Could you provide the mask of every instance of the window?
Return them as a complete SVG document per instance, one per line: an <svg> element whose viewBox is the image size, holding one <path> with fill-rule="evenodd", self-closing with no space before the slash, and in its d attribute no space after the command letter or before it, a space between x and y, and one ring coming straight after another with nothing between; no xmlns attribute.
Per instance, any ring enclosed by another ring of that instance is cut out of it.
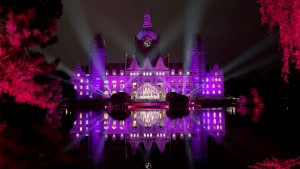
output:
<svg viewBox="0 0 300 169"><path fill-rule="evenodd" d="M171 71L171 75L174 75L175 74L175 70L173 68Z"/></svg>
<svg viewBox="0 0 300 169"><path fill-rule="evenodd" d="M137 88L137 83L135 82L132 83L132 88Z"/></svg>
<svg viewBox="0 0 300 169"><path fill-rule="evenodd" d="M87 84L86 89L89 89L89 86Z"/></svg>
<svg viewBox="0 0 300 169"><path fill-rule="evenodd" d="M77 86L75 84L74 89L77 89Z"/></svg>
<svg viewBox="0 0 300 169"><path fill-rule="evenodd" d="M80 77L80 74L78 72L77 77Z"/></svg>
<svg viewBox="0 0 300 169"><path fill-rule="evenodd" d="M112 88L116 88L116 81L114 79L112 82Z"/></svg>
<svg viewBox="0 0 300 169"><path fill-rule="evenodd" d="M179 75L182 75L182 70L180 68L179 73Z"/></svg>
<svg viewBox="0 0 300 169"><path fill-rule="evenodd" d="M122 89L124 88L124 84L122 82L120 85L121 90Z"/></svg>
<svg viewBox="0 0 300 169"><path fill-rule="evenodd" d="M83 94L81 90L80 95L82 95Z"/></svg>
<svg viewBox="0 0 300 169"><path fill-rule="evenodd" d="M114 70L112 71L113 75L116 75L116 70Z"/></svg>
<svg viewBox="0 0 300 169"><path fill-rule="evenodd" d="M83 79L80 79L80 82L83 83Z"/></svg>
<svg viewBox="0 0 300 169"><path fill-rule="evenodd" d="M212 88L215 88L215 84L212 84Z"/></svg>
<svg viewBox="0 0 300 169"><path fill-rule="evenodd" d="M162 81L158 81L158 82L157 84L158 88L162 88L163 86L163 82Z"/></svg>
<svg viewBox="0 0 300 169"><path fill-rule="evenodd" d="M83 89L83 86L81 84L80 89Z"/></svg>

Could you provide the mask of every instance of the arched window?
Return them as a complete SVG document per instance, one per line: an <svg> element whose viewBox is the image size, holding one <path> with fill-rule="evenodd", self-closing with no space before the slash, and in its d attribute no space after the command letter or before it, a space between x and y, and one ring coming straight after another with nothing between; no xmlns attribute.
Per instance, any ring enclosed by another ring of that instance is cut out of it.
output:
<svg viewBox="0 0 300 169"><path fill-rule="evenodd" d="M148 79L147 79L143 82L146 83L150 83L152 82Z"/></svg>
<svg viewBox="0 0 300 169"><path fill-rule="evenodd" d="M112 88L116 88L116 81L114 79L112 82Z"/></svg>
<svg viewBox="0 0 300 169"><path fill-rule="evenodd" d="M180 76L181 74L182 76L182 69L181 69L178 71Z"/></svg>
<svg viewBox="0 0 300 169"><path fill-rule="evenodd" d="M164 86L164 81L160 79L157 81L157 87L159 88L163 88Z"/></svg>
<svg viewBox="0 0 300 169"><path fill-rule="evenodd" d="M134 80L132 82L132 88L137 88L137 82L138 81Z"/></svg>

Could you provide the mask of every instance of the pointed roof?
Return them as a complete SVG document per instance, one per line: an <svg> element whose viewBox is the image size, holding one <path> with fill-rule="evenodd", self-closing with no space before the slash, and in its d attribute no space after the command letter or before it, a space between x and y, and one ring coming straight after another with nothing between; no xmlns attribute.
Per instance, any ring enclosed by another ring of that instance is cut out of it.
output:
<svg viewBox="0 0 300 169"><path fill-rule="evenodd" d="M223 75L223 73L217 64L218 63L215 63L211 71L210 72L211 75L219 75L217 76Z"/></svg>
<svg viewBox="0 0 300 169"><path fill-rule="evenodd" d="M142 69L143 70L152 70L155 68L153 68L149 58L147 57L144 62Z"/></svg>
<svg viewBox="0 0 300 169"><path fill-rule="evenodd" d="M133 58L132 57L130 65L127 69L128 70L135 70L139 69L139 67L136 59L134 55Z"/></svg>
<svg viewBox="0 0 300 169"><path fill-rule="evenodd" d="M150 14L148 8L147 8L144 16L143 27L144 28L151 28L152 26Z"/></svg>
<svg viewBox="0 0 300 169"><path fill-rule="evenodd" d="M145 40L143 39L147 36L150 37L151 40L155 40L158 39L158 36L156 32L153 28L152 26L150 14L148 9L146 9L146 11L144 15L143 27L141 29L136 35L136 38L139 40Z"/></svg>
<svg viewBox="0 0 300 169"><path fill-rule="evenodd" d="M76 65L74 73L83 73L83 70L82 69L79 61L77 61L77 65Z"/></svg>
<svg viewBox="0 0 300 169"><path fill-rule="evenodd" d="M157 63L155 67L156 70L168 70L168 69L165 65L163 60L162 57L159 57Z"/></svg>

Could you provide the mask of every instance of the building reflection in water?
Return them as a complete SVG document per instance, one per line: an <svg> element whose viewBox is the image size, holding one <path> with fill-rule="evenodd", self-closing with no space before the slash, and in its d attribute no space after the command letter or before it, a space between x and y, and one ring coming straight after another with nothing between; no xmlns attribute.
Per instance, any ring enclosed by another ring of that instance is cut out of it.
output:
<svg viewBox="0 0 300 169"><path fill-rule="evenodd" d="M75 145L79 146L80 140L84 137L88 139L89 157L98 162L102 163L104 159L105 142L110 141L125 141L125 145L129 143L131 146L125 146L125 158L127 158L127 149L131 148L131 152L135 153L142 142L146 152L151 152L150 151L154 142L161 153L163 152L167 143L179 139L184 140L188 140L187 145L190 152L190 157L199 162L201 160L206 159L207 153L207 144L208 136L213 137L216 143L220 143L225 135L225 112L224 108L204 108L199 110L190 110L189 114L180 118L171 118L166 115L166 109L156 109L134 110L131 111L131 115L124 119L115 119L110 116L107 111L99 112L88 111L86 112L77 112L77 118L70 133Z"/></svg>

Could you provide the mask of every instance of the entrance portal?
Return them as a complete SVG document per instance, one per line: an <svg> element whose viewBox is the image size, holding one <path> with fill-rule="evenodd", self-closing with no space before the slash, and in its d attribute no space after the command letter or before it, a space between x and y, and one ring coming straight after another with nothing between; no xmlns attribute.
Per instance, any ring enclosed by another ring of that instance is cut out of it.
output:
<svg viewBox="0 0 300 169"><path fill-rule="evenodd" d="M158 90L153 86L149 83L145 83L145 84L139 87L136 92L136 100L139 101L154 101L154 100L158 101L160 100L160 96Z"/></svg>

